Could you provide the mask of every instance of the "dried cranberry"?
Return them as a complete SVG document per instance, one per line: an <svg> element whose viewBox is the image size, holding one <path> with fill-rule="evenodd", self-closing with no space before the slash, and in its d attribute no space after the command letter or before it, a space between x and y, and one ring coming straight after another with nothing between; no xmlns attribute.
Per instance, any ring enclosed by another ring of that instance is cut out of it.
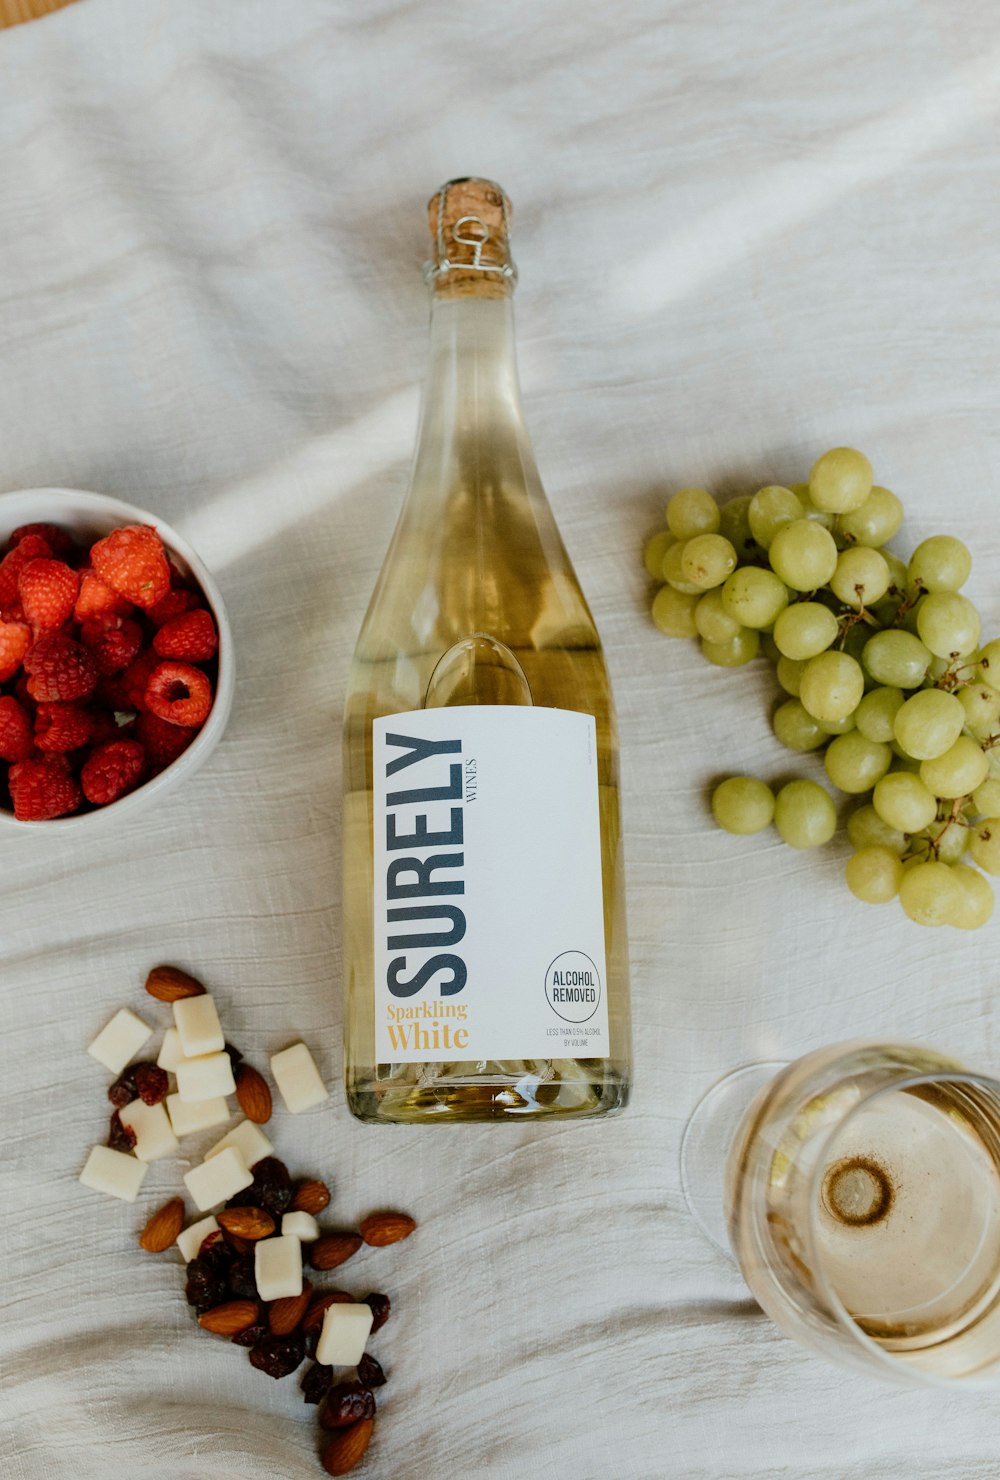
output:
<svg viewBox="0 0 1000 1480"><path fill-rule="evenodd" d="M235 1256L232 1251L221 1238L211 1243L207 1248L203 1247L199 1256L213 1272L224 1281Z"/></svg>
<svg viewBox="0 0 1000 1480"><path fill-rule="evenodd" d="M286 1164L274 1157L266 1157L253 1165L252 1170L254 1181L253 1186L257 1193L257 1199L260 1205L273 1215L280 1216L286 1211L293 1195L292 1183Z"/></svg>
<svg viewBox="0 0 1000 1480"><path fill-rule="evenodd" d="M258 1299L258 1292L255 1276L255 1257L252 1253L236 1257L230 1267L228 1273L228 1282L230 1291L235 1297L245 1299Z"/></svg>
<svg viewBox="0 0 1000 1480"><path fill-rule="evenodd" d="M390 1298L385 1293L371 1293L362 1298L364 1302L368 1304L372 1311L373 1315L372 1333L376 1332L385 1324L389 1317L391 1308Z"/></svg>
<svg viewBox="0 0 1000 1480"><path fill-rule="evenodd" d="M321 1332L319 1328L308 1331L303 1331L304 1347L306 1357L311 1358L315 1357Z"/></svg>
<svg viewBox="0 0 1000 1480"><path fill-rule="evenodd" d="M302 1362L304 1355L304 1345L300 1334L294 1333L286 1337L277 1337L269 1336L256 1344L249 1352L250 1361L253 1366L275 1379L279 1379L294 1371Z"/></svg>
<svg viewBox="0 0 1000 1480"><path fill-rule="evenodd" d="M222 1239L222 1230L217 1228L208 1233L202 1241L199 1248L199 1253L204 1254Z"/></svg>
<svg viewBox="0 0 1000 1480"><path fill-rule="evenodd" d="M226 1297L225 1281L211 1263L209 1255L214 1251L210 1250L204 1255L199 1255L187 1265L187 1278L185 1292L187 1301L200 1313L222 1303Z"/></svg>
<svg viewBox="0 0 1000 1480"><path fill-rule="evenodd" d="M243 1060L243 1056L242 1052L228 1042L224 1042L224 1051L229 1056L232 1068L234 1072L238 1064Z"/></svg>
<svg viewBox="0 0 1000 1480"><path fill-rule="evenodd" d="M359 1420L374 1418L376 1409L375 1397L372 1391L358 1381L335 1384L329 1390L319 1416L320 1425L327 1429L342 1428Z"/></svg>
<svg viewBox="0 0 1000 1480"><path fill-rule="evenodd" d="M115 1110L110 1118L109 1134L107 1144L111 1149L125 1153L131 1152L135 1147L137 1138L134 1131L122 1124L118 1110Z"/></svg>
<svg viewBox="0 0 1000 1480"><path fill-rule="evenodd" d="M362 1357L357 1368L357 1378L365 1387L374 1388L385 1384L387 1380L384 1372L379 1362L367 1352Z"/></svg>
<svg viewBox="0 0 1000 1480"><path fill-rule="evenodd" d="M333 1367L319 1364L315 1364L307 1370L300 1383L305 1403L310 1404L318 1404L322 1402L333 1382Z"/></svg>
<svg viewBox="0 0 1000 1480"><path fill-rule="evenodd" d="M270 1333L267 1325L252 1325L231 1338L233 1344L244 1347L253 1348L269 1337Z"/></svg>
<svg viewBox="0 0 1000 1480"><path fill-rule="evenodd" d="M162 1101L168 1091L168 1077L166 1071L154 1064L144 1063L136 1066L134 1077L139 1096L146 1105L154 1105Z"/></svg>
<svg viewBox="0 0 1000 1480"><path fill-rule="evenodd" d="M138 1098L138 1088L136 1078L136 1071L139 1065L133 1065L126 1068L110 1087L108 1091L108 1097L111 1103L119 1110Z"/></svg>

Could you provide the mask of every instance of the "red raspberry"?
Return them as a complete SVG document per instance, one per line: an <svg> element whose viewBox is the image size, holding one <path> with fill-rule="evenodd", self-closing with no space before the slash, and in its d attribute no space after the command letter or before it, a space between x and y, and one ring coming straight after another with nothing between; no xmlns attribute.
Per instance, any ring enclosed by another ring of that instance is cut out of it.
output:
<svg viewBox="0 0 1000 1480"><path fill-rule="evenodd" d="M191 744L196 734L194 730L163 720L148 710L139 713L135 726L136 736L143 745L150 767L157 772L167 767Z"/></svg>
<svg viewBox="0 0 1000 1480"><path fill-rule="evenodd" d="M33 747L31 720L27 710L11 695L0 696L0 761L15 762L24 760L31 754Z"/></svg>
<svg viewBox="0 0 1000 1480"><path fill-rule="evenodd" d="M154 527L146 525L132 525L117 529L93 545L90 554L93 567L98 577L108 586L142 608L149 609L164 597L170 588L170 568L162 541Z"/></svg>
<svg viewBox="0 0 1000 1480"><path fill-rule="evenodd" d="M20 603L18 584L20 573L30 561L41 558L49 558L52 552L46 540L36 534L27 534L0 562L0 614L8 614L15 605Z"/></svg>
<svg viewBox="0 0 1000 1480"><path fill-rule="evenodd" d="M38 536L46 542L52 554L61 559L69 561L78 552L78 548L69 534L57 525L46 522L35 522L20 526L13 531L9 540L9 546L12 550L28 536Z"/></svg>
<svg viewBox="0 0 1000 1480"><path fill-rule="evenodd" d="M98 617L92 617L82 624L79 641L91 653L100 675L107 676L123 670L135 659L142 645L142 631L137 622L129 618L118 615L105 614Z"/></svg>
<svg viewBox="0 0 1000 1480"><path fill-rule="evenodd" d="M121 675L120 685L125 701L121 708L126 710L141 711L146 706L145 693L148 680L159 661L154 651L150 647L140 654Z"/></svg>
<svg viewBox="0 0 1000 1480"><path fill-rule="evenodd" d="M57 630L68 621L73 612L79 586L79 576L64 562L52 559L36 559L27 563L18 574L18 589L25 615L36 633Z"/></svg>
<svg viewBox="0 0 1000 1480"><path fill-rule="evenodd" d="M80 573L80 588L73 614L76 620L81 623L92 617L109 614L128 615L133 611L133 604L106 585L94 572L92 567L87 566Z"/></svg>
<svg viewBox="0 0 1000 1480"><path fill-rule="evenodd" d="M35 714L35 743L40 751L61 753L78 749L93 738L93 720L88 711L74 704L62 703L40 703Z"/></svg>
<svg viewBox="0 0 1000 1480"><path fill-rule="evenodd" d="M157 628L173 618L197 607L200 599L196 592L183 588L172 588L147 614Z"/></svg>
<svg viewBox="0 0 1000 1480"><path fill-rule="evenodd" d="M83 792L87 799L96 805L109 805L130 790L138 783L145 766L145 756L142 746L135 739L113 740L94 749L83 766L81 776Z"/></svg>
<svg viewBox="0 0 1000 1480"><path fill-rule="evenodd" d="M20 667L30 645L31 635L28 626L19 622L0 622L0 682L11 679Z"/></svg>
<svg viewBox="0 0 1000 1480"><path fill-rule="evenodd" d="M207 661L214 656L218 646L218 640L213 620L209 612L203 609L196 609L172 618L159 628L153 639L153 647L161 657L196 663Z"/></svg>
<svg viewBox="0 0 1000 1480"><path fill-rule="evenodd" d="M159 663L149 677L145 692L145 705L153 714L171 723L192 728L200 727L209 714L212 703L212 689L208 678L201 670L184 663L169 661Z"/></svg>
<svg viewBox="0 0 1000 1480"><path fill-rule="evenodd" d="M97 680L96 666L87 650L61 632L40 637L29 650L24 660L25 671L30 675L27 687L28 693L37 702L70 701L87 698L93 693Z"/></svg>
<svg viewBox="0 0 1000 1480"><path fill-rule="evenodd" d="M20 820L37 821L52 819L76 811L83 797L78 783L61 763L62 756L38 760L25 760L11 766L8 775L8 784L14 808L14 816Z"/></svg>

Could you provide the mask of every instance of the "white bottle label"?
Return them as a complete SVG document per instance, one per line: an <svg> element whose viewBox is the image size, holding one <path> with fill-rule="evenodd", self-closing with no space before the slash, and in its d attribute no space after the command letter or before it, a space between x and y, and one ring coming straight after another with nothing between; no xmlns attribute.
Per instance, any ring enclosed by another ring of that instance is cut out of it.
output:
<svg viewBox="0 0 1000 1480"><path fill-rule="evenodd" d="M377 719L373 724L375 1041L378 1061L395 1063L608 1057L609 1045L595 719L589 715L553 708L478 705L434 708Z"/></svg>

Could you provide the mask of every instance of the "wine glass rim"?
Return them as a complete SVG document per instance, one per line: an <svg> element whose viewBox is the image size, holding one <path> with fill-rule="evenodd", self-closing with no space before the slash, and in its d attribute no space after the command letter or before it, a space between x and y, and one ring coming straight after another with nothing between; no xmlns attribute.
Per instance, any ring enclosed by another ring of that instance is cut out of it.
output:
<svg viewBox="0 0 1000 1480"><path fill-rule="evenodd" d="M965 1084L988 1088L1000 1102L1000 1080L990 1074L958 1067L951 1071L943 1064L940 1069L903 1074L862 1094L854 1105L825 1135L810 1180L808 1207L809 1217L806 1229L810 1260L821 1296L839 1327L895 1379L954 1391L958 1388L996 1388L1000 1383L1000 1356L992 1369L992 1375L976 1374L939 1377L920 1368L901 1365L896 1354L888 1352L863 1331L847 1310L828 1278L816 1237L816 1225L824 1179L828 1170L824 1153L860 1111L884 1096L924 1085Z"/></svg>

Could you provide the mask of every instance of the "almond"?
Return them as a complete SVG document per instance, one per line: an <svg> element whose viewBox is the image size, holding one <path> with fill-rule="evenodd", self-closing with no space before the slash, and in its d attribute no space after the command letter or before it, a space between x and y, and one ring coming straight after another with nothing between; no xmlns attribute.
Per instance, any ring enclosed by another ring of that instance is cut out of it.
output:
<svg viewBox="0 0 1000 1480"><path fill-rule="evenodd" d="M312 1287L308 1280L303 1280L303 1287L300 1295L278 1298L271 1303L268 1313L268 1320L271 1332L275 1336L286 1336L291 1334L298 1326L306 1312L312 1296Z"/></svg>
<svg viewBox="0 0 1000 1480"><path fill-rule="evenodd" d="M359 1234L349 1233L335 1233L322 1236L310 1246L309 1261L314 1268L320 1270L329 1270L337 1267L355 1254L362 1245L363 1240Z"/></svg>
<svg viewBox="0 0 1000 1480"><path fill-rule="evenodd" d="M319 1330L322 1325L325 1312L331 1305L339 1303L356 1303L353 1297L346 1292L338 1289L323 1291L317 1295L308 1309L302 1321L302 1327L303 1333L308 1334Z"/></svg>
<svg viewBox="0 0 1000 1480"><path fill-rule="evenodd" d="M145 1250L152 1253L163 1252L175 1242L183 1228L185 1211L183 1201L179 1196L167 1202L149 1218L139 1238L140 1245Z"/></svg>
<svg viewBox="0 0 1000 1480"><path fill-rule="evenodd" d="M296 1185L289 1211L304 1211L314 1216L325 1209L330 1201L330 1191L327 1185L319 1179L300 1182Z"/></svg>
<svg viewBox="0 0 1000 1480"><path fill-rule="evenodd" d="M162 1002L171 1003L182 999L205 994L205 988L197 979L181 969L168 965L160 965L153 968L148 974L144 989L153 997Z"/></svg>
<svg viewBox="0 0 1000 1480"><path fill-rule="evenodd" d="M235 1076L237 1101L247 1119L258 1124L264 1124L270 1119L272 1112L272 1098L270 1090L262 1075L249 1064L241 1063Z"/></svg>
<svg viewBox="0 0 1000 1480"><path fill-rule="evenodd" d="M223 1229L241 1239L255 1241L268 1237L275 1231L275 1220L266 1210L252 1206L238 1207L222 1209L216 1216L218 1222Z"/></svg>
<svg viewBox="0 0 1000 1480"><path fill-rule="evenodd" d="M330 1476L342 1476L350 1472L359 1462L367 1450L374 1426L374 1418L361 1420L334 1433L324 1444L321 1454L322 1465Z"/></svg>
<svg viewBox="0 0 1000 1480"><path fill-rule="evenodd" d="M386 1246L407 1238L416 1228L415 1220L408 1215L397 1212L384 1212L374 1214L362 1221L360 1225L361 1236L366 1244L379 1247Z"/></svg>
<svg viewBox="0 0 1000 1480"><path fill-rule="evenodd" d="M260 1312L259 1303L247 1299L230 1301L211 1308L199 1316L199 1325L210 1332L228 1337L237 1335L257 1323Z"/></svg>

